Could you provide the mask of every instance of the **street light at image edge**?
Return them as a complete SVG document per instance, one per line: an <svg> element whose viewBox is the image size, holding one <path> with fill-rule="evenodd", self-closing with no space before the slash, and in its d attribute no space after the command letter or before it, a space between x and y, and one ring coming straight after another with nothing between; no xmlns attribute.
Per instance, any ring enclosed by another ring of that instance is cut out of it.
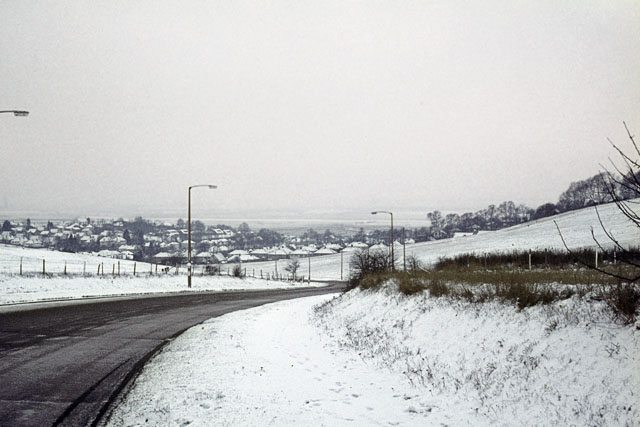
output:
<svg viewBox="0 0 640 427"><path fill-rule="evenodd" d="M196 185L188 187L188 261L187 265L188 271L188 288L191 288L192 284L192 274L191 251L191 189L199 187L207 187L210 189L215 189L218 187L215 185Z"/></svg>
<svg viewBox="0 0 640 427"><path fill-rule="evenodd" d="M20 110L2 110L0 113L13 113L15 117L16 116L20 116L25 117L29 115L29 113L28 111Z"/></svg>

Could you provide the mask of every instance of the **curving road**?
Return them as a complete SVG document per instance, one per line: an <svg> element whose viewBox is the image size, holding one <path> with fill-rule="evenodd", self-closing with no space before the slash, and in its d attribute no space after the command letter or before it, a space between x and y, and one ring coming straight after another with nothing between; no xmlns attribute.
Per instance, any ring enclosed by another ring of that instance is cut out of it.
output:
<svg viewBox="0 0 640 427"><path fill-rule="evenodd" d="M168 341L186 329L207 319L233 311L281 300L342 291L341 283L333 283L327 287L286 290L185 294L132 298L86 300L72 303L27 305L0 309L0 426L74 426L95 425L118 393L151 356Z"/></svg>

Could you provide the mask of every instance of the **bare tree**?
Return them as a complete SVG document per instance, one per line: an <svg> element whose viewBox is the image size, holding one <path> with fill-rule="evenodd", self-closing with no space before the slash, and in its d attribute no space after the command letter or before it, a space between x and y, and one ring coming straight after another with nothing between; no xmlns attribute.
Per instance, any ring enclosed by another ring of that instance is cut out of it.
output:
<svg viewBox="0 0 640 427"><path fill-rule="evenodd" d="M285 267L286 271L292 274L294 282L296 279L296 274L300 266L300 260L296 258L292 258L289 262Z"/></svg>
<svg viewBox="0 0 640 427"><path fill-rule="evenodd" d="M609 139L610 143L619 155L624 166L619 166L609 158L612 170L603 166L604 172L599 175L608 196L616 205L619 211L627 218L640 230L640 213L631 206L640 204L639 202L630 199L640 197L640 149L625 122L623 123L632 147L629 154ZM579 261L583 265L607 275L631 283L638 281L640 277L640 253L637 247L624 247L605 225L602 220L597 206L594 207L600 226L604 232L609 242L605 244L597 239L592 226L591 232L593 240L601 251L605 252L605 246L613 247L616 253L617 260L631 268L627 272L613 271L604 267ZM568 247L557 223L555 223L563 243L569 253L574 254Z"/></svg>

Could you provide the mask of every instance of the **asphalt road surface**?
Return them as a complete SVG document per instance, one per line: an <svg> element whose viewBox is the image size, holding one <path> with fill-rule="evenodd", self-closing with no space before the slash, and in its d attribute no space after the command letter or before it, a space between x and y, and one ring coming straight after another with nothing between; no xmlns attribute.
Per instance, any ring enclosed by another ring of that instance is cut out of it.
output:
<svg viewBox="0 0 640 427"><path fill-rule="evenodd" d="M327 287L288 290L204 293L104 300L90 300L77 303L25 305L17 308L0 310L0 426L80 426L95 425L124 386L153 354L174 336L204 320L237 310L281 300L341 291L342 284L335 283Z"/></svg>

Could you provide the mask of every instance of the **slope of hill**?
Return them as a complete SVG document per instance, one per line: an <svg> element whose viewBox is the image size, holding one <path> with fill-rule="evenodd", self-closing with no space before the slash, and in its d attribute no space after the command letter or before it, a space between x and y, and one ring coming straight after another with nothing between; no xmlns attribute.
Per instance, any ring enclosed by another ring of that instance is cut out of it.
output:
<svg viewBox="0 0 640 427"><path fill-rule="evenodd" d="M595 209L591 207L529 222L501 230L482 232L476 235L406 245L406 256L414 255L426 265L431 265L441 257L450 257L458 254L521 251L532 249L545 249L565 250L556 226L556 222L568 246L572 249L597 246L591 234L592 229L597 240L605 247L611 247L612 243L607 237L601 226ZM337 254L302 260L299 274L308 275L310 262L311 278L336 280L343 279L349 278L349 256ZM618 241L625 246L640 245L640 229L620 213L614 203L599 206L598 211L607 231L611 232ZM253 268L257 271L261 270L266 274L275 274L276 265L275 261L246 264L247 268ZM396 266L402 268L403 247L397 244L395 250ZM279 261L277 268L282 274L287 261ZM640 213L640 205L634 204L636 210Z"/></svg>

